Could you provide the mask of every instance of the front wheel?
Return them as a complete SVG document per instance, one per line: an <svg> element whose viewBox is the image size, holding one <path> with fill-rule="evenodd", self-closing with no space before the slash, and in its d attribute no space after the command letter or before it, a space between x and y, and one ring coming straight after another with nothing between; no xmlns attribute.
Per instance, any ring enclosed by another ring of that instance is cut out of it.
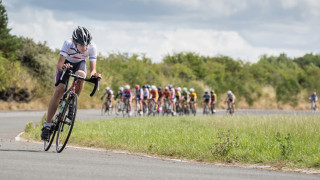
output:
<svg viewBox="0 0 320 180"><path fill-rule="evenodd" d="M44 141L44 150L47 151L49 150L55 137L57 129L56 127L56 123L58 119L58 117L57 115L54 121L52 126L51 127L51 131L50 129L51 134L48 141Z"/></svg>
<svg viewBox="0 0 320 180"><path fill-rule="evenodd" d="M57 133L56 144L56 149L58 153L62 152L62 151L65 147L68 141L71 134L73 128L76 115L77 111L77 106L78 98L77 94L74 93L70 94L70 95L62 113L62 119L58 122L59 125Z"/></svg>

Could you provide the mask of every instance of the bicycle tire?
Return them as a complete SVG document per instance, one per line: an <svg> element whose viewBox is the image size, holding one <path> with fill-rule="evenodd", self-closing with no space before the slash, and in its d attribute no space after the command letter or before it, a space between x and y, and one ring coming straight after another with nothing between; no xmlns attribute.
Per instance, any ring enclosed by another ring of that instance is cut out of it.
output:
<svg viewBox="0 0 320 180"><path fill-rule="evenodd" d="M44 150L47 151L49 150L52 144L55 137L57 131L56 124L55 122L54 125L52 127L52 134L50 136L48 141L44 141ZM57 122L57 117L58 119L57 115L54 121Z"/></svg>
<svg viewBox="0 0 320 180"><path fill-rule="evenodd" d="M62 114L63 120L61 121L59 121L59 125L57 133L56 144L56 150L58 153L62 152L66 145L68 141L71 134L73 128L76 115L77 111L77 106L78 98L77 94L73 93L71 93L65 106ZM73 110L72 117L69 117L70 104L71 106L72 104ZM65 129L68 128L70 129Z"/></svg>
<svg viewBox="0 0 320 180"><path fill-rule="evenodd" d="M101 109L101 115L104 116L106 111L105 112L106 108L106 104L104 102Z"/></svg>

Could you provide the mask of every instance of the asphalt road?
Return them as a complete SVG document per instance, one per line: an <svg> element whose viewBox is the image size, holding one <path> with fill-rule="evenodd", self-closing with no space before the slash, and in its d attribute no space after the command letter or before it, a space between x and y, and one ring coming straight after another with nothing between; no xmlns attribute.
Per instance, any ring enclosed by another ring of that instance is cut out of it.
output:
<svg viewBox="0 0 320 180"><path fill-rule="evenodd" d="M282 172L259 169L220 166L211 164L186 162L182 161L163 159L131 154L101 150L94 150L79 148L68 147L61 153L56 153L52 147L48 152L43 152L43 143L36 143L15 141L15 137L24 129L26 123L30 121L38 122L45 111L22 111L18 112L0 112L0 179L6 180L17 179L29 180L48 179L66 179L70 180L95 179L135 179L139 180L144 179L197 179L246 180L250 179L275 180L299 180L320 179L320 175L313 175L300 173ZM300 111L264 111L245 110L238 111L236 115L253 115L274 114L319 115L319 113ZM104 117L100 116L100 110L79 110L77 115L78 119L83 120L103 119ZM225 111L218 111L217 115L224 115Z"/></svg>

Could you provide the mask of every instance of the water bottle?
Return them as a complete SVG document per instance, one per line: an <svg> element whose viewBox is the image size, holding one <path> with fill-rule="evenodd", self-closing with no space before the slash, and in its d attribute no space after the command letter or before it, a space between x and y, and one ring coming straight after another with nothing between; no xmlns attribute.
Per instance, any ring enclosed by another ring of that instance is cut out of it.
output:
<svg viewBox="0 0 320 180"><path fill-rule="evenodd" d="M67 100L66 99L62 101L61 105L60 112L62 112Z"/></svg>

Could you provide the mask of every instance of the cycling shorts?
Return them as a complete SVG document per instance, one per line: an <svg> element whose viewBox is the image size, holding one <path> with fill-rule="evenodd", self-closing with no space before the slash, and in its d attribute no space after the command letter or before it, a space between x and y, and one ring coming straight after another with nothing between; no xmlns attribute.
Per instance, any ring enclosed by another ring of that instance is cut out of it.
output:
<svg viewBox="0 0 320 180"><path fill-rule="evenodd" d="M205 99L204 101L205 103L209 103L209 100L211 99Z"/></svg>
<svg viewBox="0 0 320 180"><path fill-rule="evenodd" d="M144 100L142 99L144 98L139 95L137 95L136 98L138 100Z"/></svg>
<svg viewBox="0 0 320 180"><path fill-rule="evenodd" d="M86 61L84 60L76 63L72 63L66 60L65 61L64 65L65 64L70 63L72 66L73 67L69 69L72 70L73 73L75 73L79 70L81 70L85 72L86 73L87 73L86 66ZM63 73L58 70L57 71L55 79L55 86L57 86L61 83L66 85L68 80L68 76L65 74L62 79L61 81L60 78L62 74Z"/></svg>

